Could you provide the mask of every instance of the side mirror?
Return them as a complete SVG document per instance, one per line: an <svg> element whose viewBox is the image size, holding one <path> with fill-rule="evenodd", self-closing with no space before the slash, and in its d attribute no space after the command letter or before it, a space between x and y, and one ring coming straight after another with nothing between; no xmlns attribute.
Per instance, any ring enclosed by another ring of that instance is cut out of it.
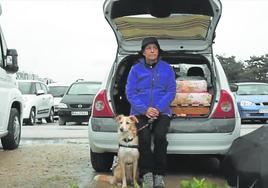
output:
<svg viewBox="0 0 268 188"><path fill-rule="evenodd" d="M36 95L41 95L45 93L44 90L37 90Z"/></svg>
<svg viewBox="0 0 268 188"><path fill-rule="evenodd" d="M18 55L16 50L14 49L7 49L6 64L5 69L6 71L11 73L15 73L17 72L19 68L18 69L17 58Z"/></svg>
<svg viewBox="0 0 268 188"><path fill-rule="evenodd" d="M235 84L230 84L230 90L233 92L237 92L238 88L239 87Z"/></svg>

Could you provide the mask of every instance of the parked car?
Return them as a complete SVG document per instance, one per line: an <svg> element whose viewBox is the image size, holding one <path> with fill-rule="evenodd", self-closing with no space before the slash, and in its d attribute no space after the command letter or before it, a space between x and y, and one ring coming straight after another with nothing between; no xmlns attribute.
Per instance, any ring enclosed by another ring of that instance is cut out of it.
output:
<svg viewBox="0 0 268 188"><path fill-rule="evenodd" d="M69 84L59 83L52 83L48 85L49 93L53 96L54 100L54 119L57 119L58 117L58 111L59 107L58 107L60 102L63 97L69 86Z"/></svg>
<svg viewBox="0 0 268 188"><path fill-rule="evenodd" d="M101 82L89 81L84 81L78 80L70 85L70 86L60 102L58 107L59 107L58 113L59 117L59 125L66 125L67 122L75 122L79 124L83 122L88 122L89 118L91 114L92 102L94 97L100 88Z"/></svg>
<svg viewBox="0 0 268 188"><path fill-rule="evenodd" d="M216 27L221 15L222 7L220 0L170 0L168 4L164 1L151 1L147 0L143 1L123 0L105 0L103 8L104 16L113 30L117 38L118 46L116 57L109 70L100 90L95 97L93 104L92 115L89 121L89 129L90 157L93 168L97 171L105 171L109 170L112 164L113 158L118 149L116 115L123 114L128 115L130 112L130 105L126 97L125 91L126 81L131 67L142 57L140 53L141 47L141 42L144 37L153 36L157 38L163 51L161 58L167 62L173 67L178 77L184 77L187 71L191 67L200 67L203 69L207 85L206 95L210 98L207 106L199 106L197 111L194 103L187 104L189 108L179 107L175 107L180 113L175 112L167 137L169 144L167 150L168 154L206 154L218 156L220 158L224 156L229 149L232 143L240 134L241 119L232 93L230 90L226 76L220 63L213 53L213 43ZM198 96L203 95L198 92ZM154 83L157 84L157 78Z"/></svg>
<svg viewBox="0 0 268 188"><path fill-rule="evenodd" d="M6 150L16 149L19 146L21 137L22 114L23 112L23 100L21 92L18 90L16 81L15 74L18 70L17 55L17 51L14 49L8 49L4 36L0 26L0 101L1 99L0 106L0 136L3 149ZM0 16L1 14L1 5L0 7Z"/></svg>
<svg viewBox="0 0 268 188"><path fill-rule="evenodd" d="M18 86L23 96L24 101L23 116L23 121L28 125L33 125L36 123L36 119L40 119L45 118L48 123L54 122L54 114L53 97L52 95L48 93L48 89L46 84L40 81L34 80L18 80Z"/></svg>
<svg viewBox="0 0 268 188"><path fill-rule="evenodd" d="M254 122L259 121L263 123L266 123L268 119L268 84L266 83L250 82L246 82L242 83L236 83L232 84L232 87L235 94L236 102L238 107L242 122Z"/></svg>

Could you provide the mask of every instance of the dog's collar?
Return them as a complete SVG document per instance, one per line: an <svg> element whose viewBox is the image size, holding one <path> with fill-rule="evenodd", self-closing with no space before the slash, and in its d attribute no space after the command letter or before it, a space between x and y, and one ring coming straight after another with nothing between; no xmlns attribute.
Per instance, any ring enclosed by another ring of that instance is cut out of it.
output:
<svg viewBox="0 0 268 188"><path fill-rule="evenodd" d="M138 145L130 145L126 144L128 145L120 144L119 143L119 147L133 148L138 148Z"/></svg>
<svg viewBox="0 0 268 188"><path fill-rule="evenodd" d="M123 144L119 143L119 147L123 147L134 148L138 148L138 145L129 144L129 142L133 141L133 138L126 138L122 139L122 141L127 144Z"/></svg>
<svg viewBox="0 0 268 188"><path fill-rule="evenodd" d="M133 138L126 138L122 139L125 143L127 143L133 141Z"/></svg>

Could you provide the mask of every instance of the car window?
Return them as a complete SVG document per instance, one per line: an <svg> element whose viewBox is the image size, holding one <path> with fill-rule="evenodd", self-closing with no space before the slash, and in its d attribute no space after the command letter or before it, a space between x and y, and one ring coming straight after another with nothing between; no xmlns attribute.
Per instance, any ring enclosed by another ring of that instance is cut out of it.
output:
<svg viewBox="0 0 268 188"><path fill-rule="evenodd" d="M40 84L41 83L35 83L36 87L36 91L41 90L43 90Z"/></svg>
<svg viewBox="0 0 268 188"><path fill-rule="evenodd" d="M73 84L69 90L67 94L72 95L95 95L98 91L100 87L100 84L94 83L75 83L77 84Z"/></svg>
<svg viewBox="0 0 268 188"><path fill-rule="evenodd" d="M18 82L18 87L22 94L35 94L36 92L35 88L33 83L29 82Z"/></svg>
<svg viewBox="0 0 268 188"><path fill-rule="evenodd" d="M64 95L68 88L68 86L49 86L49 93L53 95L53 97L62 97Z"/></svg>
<svg viewBox="0 0 268 188"><path fill-rule="evenodd" d="M42 90L44 90L44 93L47 94L48 94L48 90L46 85L44 84L42 84L40 83Z"/></svg>
<svg viewBox="0 0 268 188"><path fill-rule="evenodd" d="M3 67L4 66L4 62L3 57L4 55L5 57L7 48L5 40L2 32L1 27L0 28L0 34L2 45L0 45L0 49L1 47L0 52L0 67Z"/></svg>
<svg viewBox="0 0 268 188"><path fill-rule="evenodd" d="M250 84L248 85L239 85L238 88L237 94L240 95L267 95L268 93L268 85L262 84Z"/></svg>

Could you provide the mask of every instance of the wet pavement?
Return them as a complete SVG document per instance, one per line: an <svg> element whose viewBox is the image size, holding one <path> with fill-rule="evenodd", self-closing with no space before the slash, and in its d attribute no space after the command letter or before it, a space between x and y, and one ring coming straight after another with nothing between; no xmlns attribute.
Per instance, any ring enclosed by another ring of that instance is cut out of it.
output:
<svg viewBox="0 0 268 188"><path fill-rule="evenodd" d="M38 124L34 126L23 126L22 131L21 148L34 146L42 144L55 145L66 145L75 146L80 145L87 150L84 151L84 159L83 163L84 165L82 169L78 170L79 173L77 183L80 188L112 188L117 187L103 182L95 182L93 179L96 174L90 163L88 143L88 129L87 125L74 125L60 126L56 123L46 124ZM180 155L179 155L173 155L168 158L169 167L167 172L166 181L166 188L180 188L180 180L188 180L194 177L199 178L205 178L211 182L216 183L222 187L226 184L226 183L220 172L219 166L219 162L216 158L209 156ZM262 125L249 125L241 127L243 130L241 134L242 135L246 134L251 131L257 128ZM58 151L60 155L60 150ZM112 173L107 173L110 175Z"/></svg>

